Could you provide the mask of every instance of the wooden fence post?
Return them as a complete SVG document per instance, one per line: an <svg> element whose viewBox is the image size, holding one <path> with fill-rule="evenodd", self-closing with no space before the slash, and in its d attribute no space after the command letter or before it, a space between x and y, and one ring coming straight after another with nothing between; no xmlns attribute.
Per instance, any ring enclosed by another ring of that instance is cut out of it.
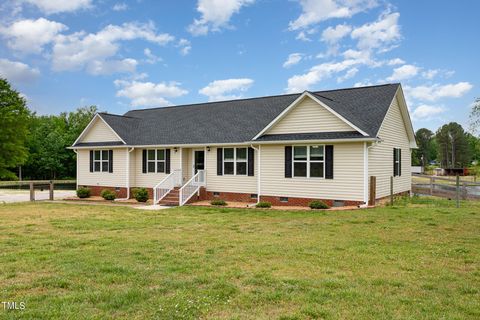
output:
<svg viewBox="0 0 480 320"><path fill-rule="evenodd" d="M34 188L34 183L32 182L30 182L30 201L35 201Z"/></svg>
<svg viewBox="0 0 480 320"><path fill-rule="evenodd" d="M54 184L53 180L50 180L49 187L49 200L53 201L54 199Z"/></svg>
<svg viewBox="0 0 480 320"><path fill-rule="evenodd" d="M390 205L393 206L394 199L393 194L394 190L393 192L393 176L391 176L390 179Z"/></svg>
<svg viewBox="0 0 480 320"><path fill-rule="evenodd" d="M466 182L463 182L462 187L462 198L463 200L467 200L467 197L468 195Z"/></svg>
<svg viewBox="0 0 480 320"><path fill-rule="evenodd" d="M456 207L459 208L459 194L460 188L459 183L460 185L460 179L458 173L456 176Z"/></svg>
<svg viewBox="0 0 480 320"><path fill-rule="evenodd" d="M374 176L370 176L370 182L369 199L369 203L367 203L371 206L374 206L376 202L376 177Z"/></svg>
<svg viewBox="0 0 480 320"><path fill-rule="evenodd" d="M434 178L432 177L430 177L430 195L434 195L433 194Z"/></svg>

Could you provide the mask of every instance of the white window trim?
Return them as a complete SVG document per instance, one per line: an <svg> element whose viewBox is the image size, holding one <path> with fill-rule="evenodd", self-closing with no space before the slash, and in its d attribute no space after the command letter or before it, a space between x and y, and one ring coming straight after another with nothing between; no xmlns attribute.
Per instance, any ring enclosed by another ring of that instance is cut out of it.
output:
<svg viewBox="0 0 480 320"><path fill-rule="evenodd" d="M325 152L325 145L323 144L313 144L311 145L293 145L292 148L292 178L303 179L325 179L325 171L326 167L325 160L326 157ZM310 163L323 163L323 176L321 177L311 177L310 174ZM313 146L318 146L323 148L323 160L310 160L310 147L312 147ZM300 163L306 163L307 175L305 176L295 176L294 171L295 166L295 162ZM306 160L295 160L295 147L306 147L307 151L307 156Z"/></svg>
<svg viewBox="0 0 480 320"><path fill-rule="evenodd" d="M223 175L232 176L248 176L248 147L233 147L229 148L223 148ZM237 174L237 163L246 163L246 170L245 174ZM225 164L226 162L231 163L233 163L234 173L232 174L226 174L225 171ZM233 149L234 152L233 159L228 159L228 161L225 160L225 149ZM237 159L237 149L246 149L246 158L244 159Z"/></svg>
<svg viewBox="0 0 480 320"><path fill-rule="evenodd" d="M166 167L166 149L160 148L158 149L146 149L146 156L147 168L146 172L149 173L165 173ZM164 152L164 160L159 160L158 157L158 152L159 150L163 150ZM154 151L155 157L155 159L150 161L148 155L149 151ZM155 171L151 172L147 169L149 168L149 163L152 163L152 161L155 165ZM164 164L164 171L158 171L158 162L163 162Z"/></svg>
<svg viewBox="0 0 480 320"><path fill-rule="evenodd" d="M109 164L110 159L109 158L109 154L110 150L100 149L94 149L93 152L93 172L107 172L108 174L110 167L110 162ZM100 154L100 159L98 160L95 159L95 153L98 151ZM100 170L97 171L95 168L95 163L100 163ZM107 158L105 161L103 158L103 151L106 151L107 153ZM106 162L107 164L107 170L103 170L103 162Z"/></svg>

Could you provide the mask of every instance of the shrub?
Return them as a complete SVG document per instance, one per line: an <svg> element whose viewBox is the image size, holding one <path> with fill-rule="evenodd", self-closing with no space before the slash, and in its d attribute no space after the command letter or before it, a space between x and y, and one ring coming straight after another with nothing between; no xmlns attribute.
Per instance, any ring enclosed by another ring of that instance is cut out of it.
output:
<svg viewBox="0 0 480 320"><path fill-rule="evenodd" d="M309 203L309 207L312 209L327 209L330 207L327 204L322 201L318 200L314 200Z"/></svg>
<svg viewBox="0 0 480 320"><path fill-rule="evenodd" d="M116 193L113 191L106 189L105 189L101 191L101 197L102 197L106 200L115 200L116 196Z"/></svg>
<svg viewBox="0 0 480 320"><path fill-rule="evenodd" d="M145 202L149 199L148 190L145 188L137 188L132 190L135 199L139 202Z"/></svg>
<svg viewBox="0 0 480 320"><path fill-rule="evenodd" d="M221 199L216 199L214 201L213 199L210 203L211 205L220 206L224 206L228 204L223 200Z"/></svg>
<svg viewBox="0 0 480 320"><path fill-rule="evenodd" d="M91 191L89 188L85 187L80 187L82 188L77 189L76 193L78 198L86 198L90 197Z"/></svg>
<svg viewBox="0 0 480 320"><path fill-rule="evenodd" d="M258 202L256 205L257 208L269 208L273 205L269 202L265 201L260 201L262 202Z"/></svg>

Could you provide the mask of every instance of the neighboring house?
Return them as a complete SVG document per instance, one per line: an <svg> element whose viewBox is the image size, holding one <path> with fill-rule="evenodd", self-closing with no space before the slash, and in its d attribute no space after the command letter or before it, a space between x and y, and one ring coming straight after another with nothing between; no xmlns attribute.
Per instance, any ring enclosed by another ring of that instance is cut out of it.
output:
<svg viewBox="0 0 480 320"><path fill-rule="evenodd" d="M202 199L220 198L229 201L269 201L276 205L306 205L313 199L321 199L332 205L358 205L366 203L369 197L369 176L376 176L376 199L390 195L390 177L393 176L394 194L407 193L411 188L411 149L416 147L414 133L400 83L374 86L293 94L130 111L123 115L98 113L71 147L77 154L77 186L89 186L95 195L105 188L115 189L121 198L131 197L130 188L147 187L152 192L155 202L175 204Z"/></svg>

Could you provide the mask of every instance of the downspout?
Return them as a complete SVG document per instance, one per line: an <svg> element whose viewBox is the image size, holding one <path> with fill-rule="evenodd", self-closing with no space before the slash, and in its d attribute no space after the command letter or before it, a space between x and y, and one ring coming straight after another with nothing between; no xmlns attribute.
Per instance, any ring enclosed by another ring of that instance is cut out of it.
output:
<svg viewBox="0 0 480 320"><path fill-rule="evenodd" d="M78 181L79 177L78 172L78 153L77 149L72 149L76 155L76 190L78 190Z"/></svg>
<svg viewBox="0 0 480 320"><path fill-rule="evenodd" d="M368 182L369 176L369 159L368 161L369 153L369 149L376 145L376 143L373 143L369 146L367 146L367 142L364 142L364 204L359 206L363 208L364 208L368 206L369 188L368 189L369 184L369 180Z"/></svg>
<svg viewBox="0 0 480 320"><path fill-rule="evenodd" d="M261 191L261 145L258 145L258 148L255 148L251 143L251 148L257 151L258 156L257 183L257 203L261 202L260 201Z"/></svg>
<svg viewBox="0 0 480 320"><path fill-rule="evenodd" d="M127 157L126 174L126 184L127 194L126 198L121 198L115 199L115 201L122 200L126 200L130 199L130 153L134 150L134 146L129 149L127 147L126 152Z"/></svg>

